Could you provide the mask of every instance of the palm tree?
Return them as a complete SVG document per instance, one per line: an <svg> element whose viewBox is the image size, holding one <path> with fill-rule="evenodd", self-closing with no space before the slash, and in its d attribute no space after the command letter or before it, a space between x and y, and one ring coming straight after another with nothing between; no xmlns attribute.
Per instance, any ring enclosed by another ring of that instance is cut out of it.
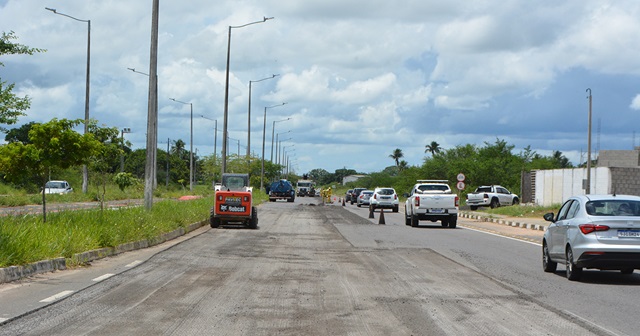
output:
<svg viewBox="0 0 640 336"><path fill-rule="evenodd" d="M404 170L409 166L407 161L403 160L402 159L399 163L398 168L399 172L403 171Z"/></svg>
<svg viewBox="0 0 640 336"><path fill-rule="evenodd" d="M432 156L440 152L442 149L438 143L436 141L432 141L430 144L425 146L425 153L428 152L430 152Z"/></svg>
<svg viewBox="0 0 640 336"><path fill-rule="evenodd" d="M172 151L172 153L176 155L181 159L183 159L185 150L186 144L183 140L179 139L175 141L174 140L174 145L171 151Z"/></svg>
<svg viewBox="0 0 640 336"><path fill-rule="evenodd" d="M398 148L393 151L393 152L389 157L395 160L396 166L399 166L399 161L403 156L402 150Z"/></svg>

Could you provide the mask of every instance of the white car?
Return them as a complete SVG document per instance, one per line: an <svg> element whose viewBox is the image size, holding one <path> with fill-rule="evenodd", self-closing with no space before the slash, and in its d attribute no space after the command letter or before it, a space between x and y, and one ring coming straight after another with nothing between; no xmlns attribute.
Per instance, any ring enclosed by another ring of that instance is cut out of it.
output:
<svg viewBox="0 0 640 336"><path fill-rule="evenodd" d="M357 207L361 207L363 205L369 206L370 199L373 193L373 191L371 190L364 190L362 191L361 191L357 198Z"/></svg>
<svg viewBox="0 0 640 336"><path fill-rule="evenodd" d="M590 268L604 270L618 270L625 274L632 274L635 269L640 269L640 197L628 195L583 195L571 197L564 203L556 216L552 213L545 214L544 219L551 222L544 234L542 245L543 268L545 272L555 272L558 263L565 265L567 278L572 281L579 280L582 274L583 268Z"/></svg>
<svg viewBox="0 0 640 336"><path fill-rule="evenodd" d="M69 193L73 191L73 187L72 189L67 181L59 180L50 180L52 181L48 181L45 185L44 192L46 194L64 194Z"/></svg>
<svg viewBox="0 0 640 336"><path fill-rule="evenodd" d="M369 200L370 207L372 211L376 209L392 209L393 212L398 212L399 206L399 200L396 191L392 188L384 187L386 188L375 188L375 189Z"/></svg>

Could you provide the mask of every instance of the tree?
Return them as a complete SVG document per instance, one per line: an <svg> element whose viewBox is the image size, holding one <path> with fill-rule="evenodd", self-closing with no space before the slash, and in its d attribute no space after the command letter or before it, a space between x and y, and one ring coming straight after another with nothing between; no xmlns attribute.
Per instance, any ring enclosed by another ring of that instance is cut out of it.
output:
<svg viewBox="0 0 640 336"><path fill-rule="evenodd" d="M29 138L28 134L31 129L36 122L30 122L21 126L22 127L12 129L8 131L5 137L5 142L20 142L25 144L29 143Z"/></svg>
<svg viewBox="0 0 640 336"><path fill-rule="evenodd" d="M30 106L30 100L28 96L23 97L19 97L12 92L16 84L8 84L0 78L0 124L5 124L10 125L16 123L19 116L25 115L23 111L27 110ZM23 54L31 55L37 52L41 52L45 51L44 49L30 48L26 46L11 42L17 38L12 30L8 33L2 32L0 39L0 55ZM6 129L0 126L0 131L6 132ZM0 62L0 66L4 66L4 64Z"/></svg>
<svg viewBox="0 0 640 336"><path fill-rule="evenodd" d="M433 156L438 153L440 153L442 149L439 144L435 141L432 141L430 144L425 146L425 153L428 152L430 152L432 156Z"/></svg>
<svg viewBox="0 0 640 336"><path fill-rule="evenodd" d="M122 147L123 147L122 140L116 127L100 127L93 118L88 125L88 132L94 135L94 138L102 144L97 149L91 158L89 168L98 175L98 185L103 188L99 197L101 209L103 209L107 183L110 179L110 176L117 171L120 164L120 159L123 154Z"/></svg>
<svg viewBox="0 0 640 336"><path fill-rule="evenodd" d="M398 148L393 151L393 152L389 157L393 159L395 162L396 166L399 166L399 160L404 156L401 149Z"/></svg>
<svg viewBox="0 0 640 336"><path fill-rule="evenodd" d="M83 123L82 119L73 120L61 119L62 120L53 119L46 123L33 125L29 133L30 143L15 142L0 146L0 171L5 172L5 178L9 180L20 180L22 176L37 175L43 191L51 169L56 168L66 169L70 167L89 163L91 159L100 149L101 143L95 139L92 133L80 134L72 129ZM46 222L46 196L42 192L43 218Z"/></svg>

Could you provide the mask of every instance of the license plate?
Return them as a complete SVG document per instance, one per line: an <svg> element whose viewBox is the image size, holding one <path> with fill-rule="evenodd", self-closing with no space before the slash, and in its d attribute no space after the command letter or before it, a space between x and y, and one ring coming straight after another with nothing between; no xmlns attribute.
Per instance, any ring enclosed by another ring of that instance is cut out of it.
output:
<svg viewBox="0 0 640 336"><path fill-rule="evenodd" d="M618 230L618 237L627 237L640 238L640 230Z"/></svg>
<svg viewBox="0 0 640 336"><path fill-rule="evenodd" d="M431 208L430 213L444 213L444 209L432 209Z"/></svg>
<svg viewBox="0 0 640 336"><path fill-rule="evenodd" d="M240 203L241 201L240 197L226 197L225 200L228 203Z"/></svg>

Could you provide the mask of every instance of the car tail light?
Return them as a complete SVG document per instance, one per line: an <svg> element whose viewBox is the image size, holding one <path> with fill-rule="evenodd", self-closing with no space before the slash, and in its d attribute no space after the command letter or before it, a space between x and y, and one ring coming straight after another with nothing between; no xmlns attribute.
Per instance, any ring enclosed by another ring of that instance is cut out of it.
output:
<svg viewBox="0 0 640 336"><path fill-rule="evenodd" d="M217 199L218 197L218 201L220 201L220 203L223 199L223 196L222 195L218 195Z"/></svg>
<svg viewBox="0 0 640 336"><path fill-rule="evenodd" d="M244 196L243 200L245 201L243 202L248 202L249 201L249 197L248 196Z"/></svg>
<svg viewBox="0 0 640 336"><path fill-rule="evenodd" d="M579 227L581 232L586 235L595 231L606 231L610 229L610 227L606 225L586 224L580 224Z"/></svg>
<svg viewBox="0 0 640 336"><path fill-rule="evenodd" d="M394 200L396 200L398 198L396 193L395 195L394 193Z"/></svg>
<svg viewBox="0 0 640 336"><path fill-rule="evenodd" d="M421 206L420 205L420 197L415 197L414 205L417 207Z"/></svg>
<svg viewBox="0 0 640 336"><path fill-rule="evenodd" d="M377 194L374 194L373 197L375 199L377 199Z"/></svg>
<svg viewBox="0 0 640 336"><path fill-rule="evenodd" d="M455 198L455 206L458 207L459 205L459 198L457 195Z"/></svg>

